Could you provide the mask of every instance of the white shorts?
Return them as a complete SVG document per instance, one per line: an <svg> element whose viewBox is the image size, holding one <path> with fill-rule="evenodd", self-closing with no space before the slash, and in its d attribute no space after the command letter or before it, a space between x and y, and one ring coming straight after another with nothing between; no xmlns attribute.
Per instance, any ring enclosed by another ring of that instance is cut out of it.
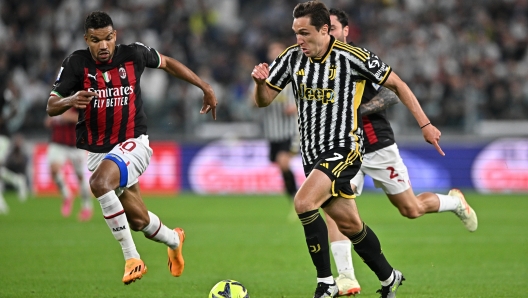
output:
<svg viewBox="0 0 528 298"><path fill-rule="evenodd" d="M63 145L56 143L51 142L48 146L47 151L47 158L50 163L56 163L62 166L66 163L67 159L71 162L76 174L82 177L86 163L86 151L74 147Z"/></svg>
<svg viewBox="0 0 528 298"><path fill-rule="evenodd" d="M7 157L10 151L11 142L10 138L4 135L0 135L0 162L1 164L5 163Z"/></svg>
<svg viewBox="0 0 528 298"><path fill-rule="evenodd" d="M351 184L356 186L356 194L360 195L363 189L365 175L372 177L376 188L382 188L386 194L399 194L410 188L411 184L409 177L407 168L403 162L396 144L392 145L364 155L362 166L356 176L351 180Z"/></svg>
<svg viewBox="0 0 528 298"><path fill-rule="evenodd" d="M149 164L153 151L149 146L148 135L142 135L137 138L130 139L118 144L108 153L95 153L89 152L88 157L88 169L93 172L99 165L103 159L108 159L114 161L118 166L121 173L120 184L115 193L120 196L125 188L127 188L137 183L139 176L145 172Z"/></svg>

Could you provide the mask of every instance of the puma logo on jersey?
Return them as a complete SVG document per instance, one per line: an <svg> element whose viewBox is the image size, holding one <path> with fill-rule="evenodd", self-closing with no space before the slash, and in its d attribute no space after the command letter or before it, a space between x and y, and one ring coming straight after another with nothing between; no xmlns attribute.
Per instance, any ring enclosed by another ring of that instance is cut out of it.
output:
<svg viewBox="0 0 528 298"><path fill-rule="evenodd" d="M94 80L98 80L96 78L97 74L97 72L95 75L89 74L87 74L88 78L93 78Z"/></svg>
<svg viewBox="0 0 528 298"><path fill-rule="evenodd" d="M304 69L300 69L300 70L296 72L296 75L300 76L304 76L305 74Z"/></svg>
<svg viewBox="0 0 528 298"><path fill-rule="evenodd" d="M342 155L338 153L334 153L334 157L330 158L327 158L324 160L329 161L335 161L343 158L343 156Z"/></svg>

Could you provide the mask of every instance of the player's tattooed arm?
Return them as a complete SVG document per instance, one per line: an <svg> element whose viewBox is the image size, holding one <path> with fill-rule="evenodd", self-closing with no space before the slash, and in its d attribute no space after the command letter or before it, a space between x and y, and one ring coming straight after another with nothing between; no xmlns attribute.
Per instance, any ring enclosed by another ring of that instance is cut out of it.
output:
<svg viewBox="0 0 528 298"><path fill-rule="evenodd" d="M395 93L387 88L381 86L381 89L377 95L370 101L364 104L361 104L359 109L362 115L367 115L379 112L386 109L391 106L398 103L399 99Z"/></svg>

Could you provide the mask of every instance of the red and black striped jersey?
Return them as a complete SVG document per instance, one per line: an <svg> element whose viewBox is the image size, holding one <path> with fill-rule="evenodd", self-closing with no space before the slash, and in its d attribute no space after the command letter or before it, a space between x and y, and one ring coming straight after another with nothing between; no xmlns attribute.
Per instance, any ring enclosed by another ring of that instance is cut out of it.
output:
<svg viewBox="0 0 528 298"><path fill-rule="evenodd" d="M115 145L128 139L137 137L147 132L146 119L141 98L140 79L145 67L158 68L161 64L161 55L154 49L138 43L128 45L117 45L112 59L106 63L95 62L88 49L80 50L74 52L64 60L51 94L61 97L69 96L80 90L92 91L98 94L85 109L79 111L79 120L76 126L76 146L91 152L100 153L109 152Z"/></svg>
<svg viewBox="0 0 528 298"><path fill-rule="evenodd" d="M391 145L395 143L394 133L386 114L386 110L382 110L382 111L368 115L362 116L362 121L364 132L364 147L365 153L373 152ZM379 93L380 86L374 83L368 82L365 86L363 95L361 101L361 105L370 101ZM349 45L356 46L351 41Z"/></svg>
<svg viewBox="0 0 528 298"><path fill-rule="evenodd" d="M76 146L76 123L68 122L52 121L51 126L51 142L63 145L74 147Z"/></svg>
<svg viewBox="0 0 528 298"><path fill-rule="evenodd" d="M364 145L365 153L373 152L391 145L395 143L394 133L386 114L386 110L381 110L383 111L362 116L362 120L364 132ZM369 84L367 83L362 99L362 104L370 101L373 97L377 95L379 91L379 85Z"/></svg>

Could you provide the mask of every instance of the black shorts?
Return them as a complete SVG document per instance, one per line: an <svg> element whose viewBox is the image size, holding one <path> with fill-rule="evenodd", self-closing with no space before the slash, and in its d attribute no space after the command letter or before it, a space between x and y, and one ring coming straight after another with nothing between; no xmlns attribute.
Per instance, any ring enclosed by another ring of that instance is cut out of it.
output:
<svg viewBox="0 0 528 298"><path fill-rule="evenodd" d="M324 153L320 155L318 161L313 164L304 166L305 175L308 177L312 170L317 169L326 174L332 182L332 186L331 193L332 197L340 196L344 198L351 199L356 198L349 181L359 172L362 162L361 155L358 151L342 148L338 148Z"/></svg>
<svg viewBox="0 0 528 298"><path fill-rule="evenodd" d="M269 145L269 159L271 162L275 162L278 154L280 152L288 152L294 154L298 152L298 146L296 147L297 144L294 142L292 138L290 138L283 141L280 141L276 142L270 141Z"/></svg>

